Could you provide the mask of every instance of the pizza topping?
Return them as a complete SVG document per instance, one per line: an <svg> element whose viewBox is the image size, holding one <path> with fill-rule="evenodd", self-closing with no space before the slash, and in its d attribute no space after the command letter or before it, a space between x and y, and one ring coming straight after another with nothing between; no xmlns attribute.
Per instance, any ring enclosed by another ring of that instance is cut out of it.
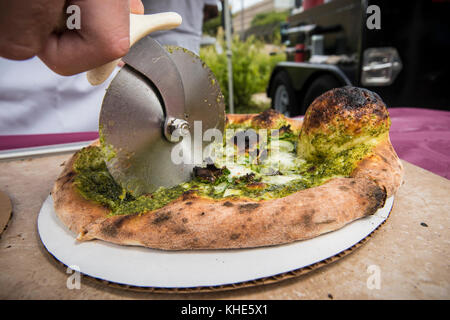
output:
<svg viewBox="0 0 450 320"><path fill-rule="evenodd" d="M117 152L116 151L112 145L106 143L103 131L103 127L101 126L100 125L99 132L100 149L103 154L103 156L106 161L110 161L111 160L117 156Z"/></svg>
<svg viewBox="0 0 450 320"><path fill-rule="evenodd" d="M242 165L230 163L226 166L230 173L230 176L231 178L243 176L249 174L251 174L253 171L249 168L246 167Z"/></svg>
<svg viewBox="0 0 450 320"><path fill-rule="evenodd" d="M289 123L288 125L284 125L280 127L279 132L279 134L280 136L292 133L291 126Z"/></svg>
<svg viewBox="0 0 450 320"><path fill-rule="evenodd" d="M265 183L261 182L254 182L247 184L247 188L252 189L264 189L267 185Z"/></svg>
<svg viewBox="0 0 450 320"><path fill-rule="evenodd" d="M275 176L264 176L262 179L263 182L270 184L279 185L283 185L293 181L294 180L302 179L302 176L298 175L279 175Z"/></svg>
<svg viewBox="0 0 450 320"><path fill-rule="evenodd" d="M315 126L307 114L316 114L314 102L306 115L301 131L294 131L284 117L271 111L240 124L227 124L227 129L232 128L236 131L225 139L232 144L220 145L217 155L203 167L195 167L193 171L193 180L171 188L161 188L151 194L135 197L117 184L107 170L104 160L112 154L97 147L84 148L78 155L74 167L76 174L74 183L82 197L108 207L112 214L141 213L158 209L179 198L184 199L186 193L214 199L220 199L237 197L251 199L255 201L272 199L286 196L303 189L318 186L333 178L350 176L359 161L368 155L376 145L388 135L390 121L377 113L369 114L366 109L356 124L348 121L349 114L332 113L334 117L327 117L326 126ZM267 135L257 132L257 128L269 129ZM349 122L352 127L348 128Z"/></svg>
<svg viewBox="0 0 450 320"><path fill-rule="evenodd" d="M252 129L247 130L243 131L241 130L236 132L232 139L233 144L238 147L238 151L241 152L248 152L251 150L255 150L260 138L256 131Z"/></svg>
<svg viewBox="0 0 450 320"><path fill-rule="evenodd" d="M253 173L249 173L244 176L242 176L234 180L235 185L236 184L243 183L248 184L246 183L251 183L255 182L255 173L251 172Z"/></svg>
<svg viewBox="0 0 450 320"><path fill-rule="evenodd" d="M283 175L284 174L280 171L270 167L262 167L260 171L261 174L267 176Z"/></svg>
<svg viewBox="0 0 450 320"><path fill-rule="evenodd" d="M243 191L238 189L234 189L228 188L230 189L225 189L227 190L223 193L223 197L225 198L235 196L241 196L243 193Z"/></svg>
<svg viewBox="0 0 450 320"><path fill-rule="evenodd" d="M185 184L169 188L161 188L150 195L144 195L136 198L124 189L112 178L107 169L104 159L104 155L102 151L99 147L88 147L82 149L78 154L77 158L74 165L75 176L74 185L83 197L87 199L108 207L111 211L111 215L117 215L137 213L158 209L164 206L180 196L185 192L189 190L189 186Z"/></svg>
<svg viewBox="0 0 450 320"><path fill-rule="evenodd" d="M217 168L214 164L207 164L206 168L200 167L194 167L193 171L194 175L194 177L201 181L206 182L208 182L212 184L215 184L221 176L230 174L229 173L229 169L228 171L225 167L221 168Z"/></svg>

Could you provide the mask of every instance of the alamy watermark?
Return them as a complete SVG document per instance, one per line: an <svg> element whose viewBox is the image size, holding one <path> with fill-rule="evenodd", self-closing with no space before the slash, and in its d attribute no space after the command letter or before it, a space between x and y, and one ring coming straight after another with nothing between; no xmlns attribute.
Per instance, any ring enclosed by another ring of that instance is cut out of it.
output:
<svg viewBox="0 0 450 320"><path fill-rule="evenodd" d="M69 15L66 21L66 25L67 29L72 30L76 29L77 30L81 29L81 11L79 6L77 5L71 5L67 7L66 12Z"/></svg>
<svg viewBox="0 0 450 320"><path fill-rule="evenodd" d="M280 150L280 142L279 138L280 132L278 129L261 129L257 130L251 129L227 129L223 132L215 128L206 129L203 133L201 121L194 121L193 137L189 131L176 130L172 133L171 140L177 143L173 148L171 154L171 161L177 165L183 164L199 166L205 163L212 164L218 161L222 163L243 164L260 164L269 159L271 160L271 166L274 170L279 168L281 157L279 156Z"/></svg>
<svg viewBox="0 0 450 320"><path fill-rule="evenodd" d="M72 265L67 268L66 273L71 275L67 278L66 285L66 287L70 290L76 289L80 289L81 287L81 276L80 269L77 265Z"/></svg>
<svg viewBox="0 0 450 320"><path fill-rule="evenodd" d="M367 278L366 285L369 290L375 290L373 289L380 290L381 288L381 270L379 266L377 265L371 265L367 267L367 273L371 275Z"/></svg>
<svg viewBox="0 0 450 320"><path fill-rule="evenodd" d="M369 30L377 29L377 30L381 29L381 10L379 6L375 5L369 5L366 10L366 14L370 14L370 16L368 16L366 21L366 25Z"/></svg>

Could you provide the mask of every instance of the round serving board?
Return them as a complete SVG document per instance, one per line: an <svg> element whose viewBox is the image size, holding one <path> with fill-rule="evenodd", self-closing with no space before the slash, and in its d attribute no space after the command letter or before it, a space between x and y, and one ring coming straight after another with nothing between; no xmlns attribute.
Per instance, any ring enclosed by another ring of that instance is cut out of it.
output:
<svg viewBox="0 0 450 320"><path fill-rule="evenodd" d="M246 249L166 251L139 247L117 245L99 240L78 242L75 235L63 225L55 213L50 195L43 204L38 219L38 229L41 240L46 249L53 257L66 266L79 270L81 274L98 280L112 286L141 291L162 292L189 292L226 290L274 282L300 275L334 261L351 252L366 240L389 216L393 203L394 197L388 198L384 207L380 209L373 215L355 221L338 230L311 239L283 245Z"/></svg>

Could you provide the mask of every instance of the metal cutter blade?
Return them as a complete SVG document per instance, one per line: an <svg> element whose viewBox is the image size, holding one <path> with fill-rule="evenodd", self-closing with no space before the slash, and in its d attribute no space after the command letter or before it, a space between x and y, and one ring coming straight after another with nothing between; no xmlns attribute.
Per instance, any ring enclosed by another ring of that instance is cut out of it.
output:
<svg viewBox="0 0 450 320"><path fill-rule="evenodd" d="M146 37L133 46L128 54L124 58L125 66L120 70L112 81L105 95L100 114L100 140L109 172L120 185L135 195L150 193L161 187L171 187L190 180L195 163L191 161L187 162L173 161L174 151L190 154L187 158L193 158L194 148L200 148L194 141L194 130L197 136L212 128L223 131L225 122L225 108L224 99L218 83L210 69L193 53L183 48L175 47L162 47L153 39ZM179 142L171 142L171 135L176 128L185 130L188 135L179 139ZM204 142L200 147L205 147ZM200 130L198 120L201 124Z"/></svg>

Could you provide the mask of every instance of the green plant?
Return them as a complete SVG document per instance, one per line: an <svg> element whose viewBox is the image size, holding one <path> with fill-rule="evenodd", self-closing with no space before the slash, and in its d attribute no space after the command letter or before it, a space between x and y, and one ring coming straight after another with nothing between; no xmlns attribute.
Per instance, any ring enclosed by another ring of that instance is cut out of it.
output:
<svg viewBox="0 0 450 320"><path fill-rule="evenodd" d="M221 25L221 17L220 15L216 17L208 20L203 23L203 34L207 34L211 36L216 36L218 29Z"/></svg>
<svg viewBox="0 0 450 320"><path fill-rule="evenodd" d="M268 12L256 14L254 18L253 18L251 22L251 26L258 26L270 24L275 23L280 23L286 20L289 15L289 11L283 11L279 12L271 11L273 12Z"/></svg>
<svg viewBox="0 0 450 320"><path fill-rule="evenodd" d="M255 34L259 38L267 42L276 43L276 42L280 43L281 39L280 30L280 26L282 22L286 21L289 15L289 11L284 11L278 12L272 11L258 14L252 19L251 24L251 28L248 30L249 34Z"/></svg>
<svg viewBox="0 0 450 320"><path fill-rule="evenodd" d="M251 99L253 94L265 91L267 85L272 71L274 67L277 63L285 60L285 54L270 55L265 52L263 42L251 37L245 41L241 41L238 36L234 36L232 42L233 91L235 112L248 109L253 106ZM215 75L220 85L222 91L225 97L225 101L228 110L229 103L228 82L228 76L226 50L226 46L222 31L219 31L217 37L218 45L223 48L222 52L217 52L216 47L211 46L200 49L200 57L209 67Z"/></svg>

